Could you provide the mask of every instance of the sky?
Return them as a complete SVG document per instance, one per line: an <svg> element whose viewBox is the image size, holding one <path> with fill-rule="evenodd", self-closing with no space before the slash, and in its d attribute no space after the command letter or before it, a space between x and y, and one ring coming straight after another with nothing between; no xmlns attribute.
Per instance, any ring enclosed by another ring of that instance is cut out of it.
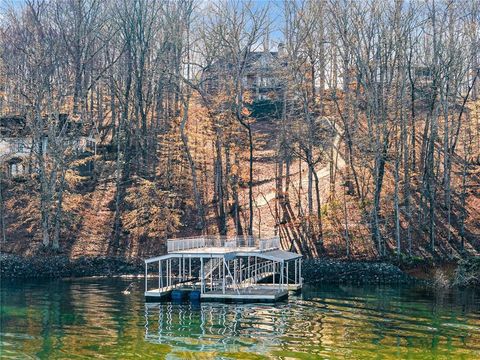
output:
<svg viewBox="0 0 480 360"><path fill-rule="evenodd" d="M282 42L283 35L281 30L283 26L283 0L250 0L254 8L262 8L268 5L268 15L270 19L269 36L270 50L276 50L279 42ZM9 7L18 8L25 4L26 0L0 0L0 22ZM196 0L205 4L216 0ZM237 0L239 4L240 5L242 0ZM104 1L114 1L112 0L101 0Z"/></svg>

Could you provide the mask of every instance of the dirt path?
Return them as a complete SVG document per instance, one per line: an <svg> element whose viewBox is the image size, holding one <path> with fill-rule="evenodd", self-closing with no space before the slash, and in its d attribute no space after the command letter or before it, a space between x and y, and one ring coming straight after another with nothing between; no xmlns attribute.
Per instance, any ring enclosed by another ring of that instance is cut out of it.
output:
<svg viewBox="0 0 480 360"><path fill-rule="evenodd" d="M337 159L336 164L337 171L345 166L345 161L339 152L339 146L340 142L343 132L341 128L338 124L334 124L329 120L327 120L331 126L335 126L336 134L332 145L333 149L333 155L334 159ZM275 200L276 193L275 189L265 194L258 194L254 200L257 208L260 208L268 205ZM316 172L320 182L320 188L322 188L328 183L328 179L330 172L330 168L328 164L320 168ZM301 183L301 187L304 188L308 186L308 177L304 176ZM299 180L294 184L298 189L299 185ZM298 175L298 172L291 175ZM294 179L291 180L295 181Z"/></svg>

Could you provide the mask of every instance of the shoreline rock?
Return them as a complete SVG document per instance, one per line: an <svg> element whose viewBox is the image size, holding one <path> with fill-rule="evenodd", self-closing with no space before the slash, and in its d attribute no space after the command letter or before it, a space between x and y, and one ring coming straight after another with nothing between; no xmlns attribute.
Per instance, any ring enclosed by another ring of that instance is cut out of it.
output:
<svg viewBox="0 0 480 360"><path fill-rule="evenodd" d="M17 255L0 253L0 276L4 279L87 277L94 276L142 275L144 270L143 263L140 259L129 260L119 257L83 257L71 259L64 255L43 255L28 257L24 257ZM367 261L349 261L322 258L318 259L307 259L303 261L302 271L305 284L336 283L367 284L387 284L410 283L418 281L407 274L391 263Z"/></svg>
<svg viewBox="0 0 480 360"><path fill-rule="evenodd" d="M453 285L461 287L480 287L480 256L463 259L459 262L454 274L453 279Z"/></svg>
<svg viewBox="0 0 480 360"><path fill-rule="evenodd" d="M335 283L366 284L402 284L413 283L417 280L405 273L400 268L393 264L385 262L361 261L346 261L331 259L319 258L321 259L304 259L302 270L305 284Z"/></svg>
<svg viewBox="0 0 480 360"><path fill-rule="evenodd" d="M130 261L120 257L82 257L74 259L69 259L68 256L62 255L38 256L26 257L10 254L1 253L0 256L0 275L2 279L39 278L85 277L88 276L107 276L143 273L143 264L142 260Z"/></svg>

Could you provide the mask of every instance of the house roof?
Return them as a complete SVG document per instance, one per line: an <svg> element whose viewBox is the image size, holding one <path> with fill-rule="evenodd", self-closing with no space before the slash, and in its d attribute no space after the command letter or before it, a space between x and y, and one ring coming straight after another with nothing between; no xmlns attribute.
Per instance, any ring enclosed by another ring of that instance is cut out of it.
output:
<svg viewBox="0 0 480 360"><path fill-rule="evenodd" d="M278 51L263 52L265 51L252 51L247 54L245 64L245 68L250 69L258 67L258 61L262 59L262 57L269 56L272 60L273 58L277 64L278 55ZM228 57L223 57L221 58L205 68L204 71L207 72L224 67L227 71L233 67L233 64ZM266 65L270 68L270 63Z"/></svg>
<svg viewBox="0 0 480 360"><path fill-rule="evenodd" d="M273 57L276 58L278 57L278 52L271 52L257 51L253 51L255 52L250 52L247 56L247 61L255 61L268 54Z"/></svg>

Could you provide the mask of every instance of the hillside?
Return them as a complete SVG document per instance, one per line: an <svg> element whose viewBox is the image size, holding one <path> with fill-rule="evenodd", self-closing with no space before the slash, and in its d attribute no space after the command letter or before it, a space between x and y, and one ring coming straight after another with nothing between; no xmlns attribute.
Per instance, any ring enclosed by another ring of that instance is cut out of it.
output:
<svg viewBox="0 0 480 360"><path fill-rule="evenodd" d="M401 261L454 261L478 253L480 232L479 196L480 112L480 86L478 5L467 1L461 5L374 1L368 6L356 3L312 1L283 3L276 23L267 7L243 3L197 4L193 1L153 2L141 0L133 10L127 2L90 2L34 1L10 7L0 19L0 226L2 251L22 255L117 256L132 260L164 252L167 238L204 234L263 236L279 235L284 248L312 258L323 257ZM212 16L204 17L204 4Z"/></svg>
<svg viewBox="0 0 480 360"><path fill-rule="evenodd" d="M65 198L67 222L61 236L60 251L72 258L84 256L106 256L121 255L130 259L164 252L165 239L153 236L140 238L132 234L124 234L123 247L114 250L112 241L115 209L115 183L112 175L114 163L107 161L96 168L94 177L77 179L78 183ZM324 256L343 258L347 256L347 237L350 259L372 259L380 256L371 237L369 224L366 222L357 198L349 194L345 184L347 175L344 148L344 138L342 129L337 123L334 130L328 118L319 121L330 131L324 151L327 155L316 168L320 184L322 203ZM276 215L279 205L276 189L277 177L276 149L278 120L263 120L254 124L254 132L257 145L255 153L254 170L255 177L254 192L255 212L254 235L266 237L279 234L279 227L296 228L301 232L301 214L307 202L308 168L296 159L290 164L289 185L289 194L293 217L289 222L279 221ZM418 258L450 259L469 254L477 254L480 250L480 210L479 179L480 165L472 161L468 168L468 180L465 185L466 190L465 207L465 249L461 251L460 224L460 208L457 203L452 210L452 222L449 235L445 220L445 209L440 203L437 209L437 243L435 252L430 252L428 235L421 221L415 221L411 229L413 247L411 256ZM2 251L22 255L34 255L43 249L37 223L38 215L35 211L37 204L30 196L31 180L24 178L20 180L3 182L6 208L6 242L2 244ZM393 198L394 186L393 165L388 165L384 195L386 200L383 207L385 225L386 245L390 254L395 252L394 228L391 204L387 200ZM182 226L170 237L179 237L200 234L195 228L194 211L193 207L182 218ZM248 190L245 185L240 193L242 204L242 218L247 220ZM214 212L207 213L209 234L218 233ZM408 247L406 226L402 224L401 245L406 255ZM333 186L330 180L330 159L332 153L335 160ZM233 217L229 216L228 233L235 233ZM247 160L244 153L243 163L245 167ZM419 197L417 187L414 199ZM456 167L455 172L462 171ZM421 142L417 139L417 147Z"/></svg>

